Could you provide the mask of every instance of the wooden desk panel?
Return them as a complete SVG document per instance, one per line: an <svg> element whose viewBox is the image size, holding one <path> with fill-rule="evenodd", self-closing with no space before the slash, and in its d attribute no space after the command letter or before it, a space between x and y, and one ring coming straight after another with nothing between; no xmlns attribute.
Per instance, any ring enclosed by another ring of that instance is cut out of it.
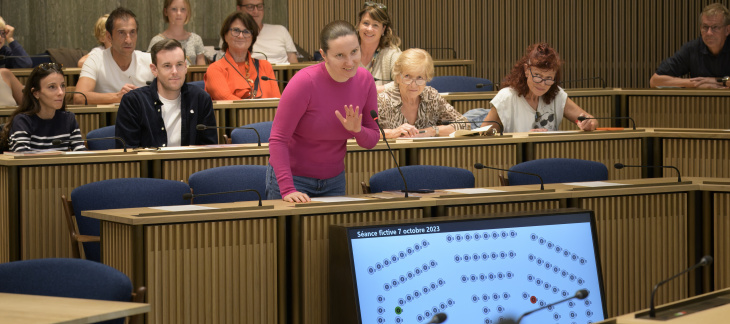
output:
<svg viewBox="0 0 730 324"><path fill-rule="evenodd" d="M11 213L10 208L0 208L0 263L12 261L10 256L11 252L9 248L11 246L11 233L14 229L11 228ZM10 168L6 167L0 167L0 188L11 188L10 183L10 177L9 172L11 172ZM10 190L0 190L0 206L10 206Z"/></svg>
<svg viewBox="0 0 730 324"><path fill-rule="evenodd" d="M268 165L268 154L266 155L234 157L212 158L196 158L169 160L165 160L161 161L161 178L164 179L187 182L189 178L193 173L204 170L216 167L234 165ZM265 193L259 193L263 196Z"/></svg>
<svg viewBox="0 0 730 324"><path fill-rule="evenodd" d="M693 177L715 177L726 178L730 177L730 140L726 136L725 139L699 138L665 138L659 139L662 148L661 157L661 163L665 166L676 166L680 171L682 176ZM663 170L664 177L676 177L676 172L671 169Z"/></svg>
<svg viewBox="0 0 730 324"><path fill-rule="evenodd" d="M714 252L714 277L715 289L721 289L730 287L730 258L726 257L730 255L730 220L730 193L726 192L718 192L713 194L713 215L712 232L714 235L714 244L712 245Z"/></svg>
<svg viewBox="0 0 730 324"><path fill-rule="evenodd" d="M369 180L372 175L381 171L393 168L395 167L393 160L388 151L381 149L350 151L345 155L346 195L355 195L363 193L361 183L364 182L369 186ZM400 165L404 165L398 150L394 150L393 154Z"/></svg>
<svg viewBox="0 0 730 324"><path fill-rule="evenodd" d="M477 170L473 167L475 163L480 162L485 165L495 167L508 169L519 162L519 147L516 143L506 145L457 146L453 147L421 148L415 149L416 160L411 162L412 164L435 165L455 167L469 170L475 175L475 183L477 187L491 187L500 185L499 178L500 171L488 169Z"/></svg>
<svg viewBox="0 0 730 324"><path fill-rule="evenodd" d="M644 165L642 157L644 146L641 138L630 138L628 139L602 140L596 141L589 140L575 141L537 142L533 143L533 156L527 155L526 160L549 158L570 158L590 160L603 163L608 169L608 180L634 179L641 178L642 169L638 168L627 168L620 170L615 169L613 165L618 162L628 165Z"/></svg>
<svg viewBox="0 0 730 324"><path fill-rule="evenodd" d="M56 323L73 324L92 323L126 317L147 312L150 308L148 304L126 302L73 298L4 293L0 293L0 322L19 324L49 324Z"/></svg>
<svg viewBox="0 0 730 324"><path fill-rule="evenodd" d="M639 127L687 128L727 129L730 124L730 114L727 109L730 105L730 98L720 90L707 95L691 96L652 95L640 96L633 95L628 96L626 109L629 116L633 117Z"/></svg>

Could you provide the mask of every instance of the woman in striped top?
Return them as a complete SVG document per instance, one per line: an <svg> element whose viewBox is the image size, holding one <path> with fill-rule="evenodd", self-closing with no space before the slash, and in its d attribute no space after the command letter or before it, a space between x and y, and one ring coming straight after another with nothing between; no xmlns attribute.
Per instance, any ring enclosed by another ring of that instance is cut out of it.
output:
<svg viewBox="0 0 730 324"><path fill-rule="evenodd" d="M0 143L15 152L22 152L44 150L71 150L75 151L86 150L80 132L78 124L73 113L66 110L65 95L65 80L61 65L56 63L45 63L36 67L31 73L23 92L23 101L13 113L10 118L10 122L5 126L0 137ZM53 145L54 140L60 140L61 144Z"/></svg>

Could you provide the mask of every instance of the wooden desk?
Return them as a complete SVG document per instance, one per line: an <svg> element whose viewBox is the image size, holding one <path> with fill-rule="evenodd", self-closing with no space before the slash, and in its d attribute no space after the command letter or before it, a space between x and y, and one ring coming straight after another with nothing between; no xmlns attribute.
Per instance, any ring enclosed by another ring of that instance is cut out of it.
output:
<svg viewBox="0 0 730 324"><path fill-rule="evenodd" d="M231 210L209 210L191 214L173 213L140 217L134 215L154 211L146 208L90 211L83 214L102 220L102 261L129 275L136 285L145 285L149 290L150 323L172 323L181 318L204 318L208 316L221 316L217 322L233 322L239 319L261 323L326 323L328 319L328 231L331 224L431 217L446 215L467 217L472 214L574 207L588 208L596 212L600 251L609 316L615 316L646 307L646 290L650 283L657 282L689 266L695 256L694 211L698 203L695 193L703 190L703 178L678 185L671 179L620 180L632 186L576 190L571 186L556 184L545 186L555 191L538 192L538 186L499 187L508 194L440 197L426 196L418 200L376 200L346 204L326 204L297 206L279 201L264 201L264 210L241 210L256 204L252 202L210 205ZM690 297L693 290L692 281L685 277L669 283L656 297L659 304ZM286 301L285 294L291 296L291 304ZM283 317L290 312L293 318ZM247 305L239 311L239 305Z"/></svg>
<svg viewBox="0 0 730 324"><path fill-rule="evenodd" d="M636 314L643 314L649 311L647 309L637 312L624 315L598 322L598 324L641 324L656 323L679 324L692 324L701 323L705 324L728 323L728 314L730 314L730 304L724 305L677 317L665 320L650 320L643 318L636 318ZM662 310L668 311L678 308L680 309L688 306L702 304L714 299L723 299L726 301L730 299L730 289L721 290L663 305L657 306L657 316L660 316Z"/></svg>
<svg viewBox="0 0 730 324"><path fill-rule="evenodd" d="M79 78L81 68L75 67L64 67L63 70L65 77L65 81L67 86L75 86ZM33 69L31 68L23 68L21 69L10 69L16 77L20 82L21 84L25 85L29 76Z"/></svg>
<svg viewBox="0 0 730 324"><path fill-rule="evenodd" d="M69 324L94 323L149 312L150 308L149 304L70 298L4 293L0 293L0 322L19 324L43 324L60 323Z"/></svg>

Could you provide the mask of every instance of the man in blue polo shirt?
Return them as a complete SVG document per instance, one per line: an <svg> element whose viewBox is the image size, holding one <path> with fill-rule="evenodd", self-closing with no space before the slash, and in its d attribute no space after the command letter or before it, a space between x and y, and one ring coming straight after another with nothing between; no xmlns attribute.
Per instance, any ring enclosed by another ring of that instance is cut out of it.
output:
<svg viewBox="0 0 730 324"><path fill-rule="evenodd" d="M650 80L650 87L661 87L665 86L676 87L712 89L728 89L730 82L730 42L725 42L730 32L730 12L723 4L713 3L705 7L700 16L701 22L700 26L701 37L684 44L681 49L661 64ZM690 78L681 78L688 74Z"/></svg>

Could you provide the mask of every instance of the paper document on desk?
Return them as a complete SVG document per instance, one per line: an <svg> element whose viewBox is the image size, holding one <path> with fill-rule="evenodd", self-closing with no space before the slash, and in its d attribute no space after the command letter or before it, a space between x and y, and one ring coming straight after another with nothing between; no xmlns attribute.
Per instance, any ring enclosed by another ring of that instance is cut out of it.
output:
<svg viewBox="0 0 730 324"><path fill-rule="evenodd" d="M579 182L567 183L563 183L564 185L568 185L584 187L604 187L617 186L621 186L625 184L616 183L612 183L603 181L589 181L587 182Z"/></svg>
<svg viewBox="0 0 730 324"><path fill-rule="evenodd" d="M311 198L311 201L316 202L322 202L327 203L338 202L359 201L364 201L369 199L360 198L348 197L340 196L338 197L319 197Z"/></svg>
<svg viewBox="0 0 730 324"><path fill-rule="evenodd" d="M493 131L490 131L493 125L490 125L478 128L469 130L457 130L448 136L452 138L457 137L461 137L476 136L488 134L493 134Z"/></svg>
<svg viewBox="0 0 730 324"><path fill-rule="evenodd" d="M506 192L502 190L487 189L481 188L465 188L463 189L452 189L442 190L444 191L452 193L463 194L478 194L491 193L495 193Z"/></svg>
<svg viewBox="0 0 730 324"><path fill-rule="evenodd" d="M219 209L220 208L211 207L196 205L179 205L175 206L168 206L152 207L148 207L152 209L157 209L159 210L175 212L184 211L207 210L215 209Z"/></svg>

